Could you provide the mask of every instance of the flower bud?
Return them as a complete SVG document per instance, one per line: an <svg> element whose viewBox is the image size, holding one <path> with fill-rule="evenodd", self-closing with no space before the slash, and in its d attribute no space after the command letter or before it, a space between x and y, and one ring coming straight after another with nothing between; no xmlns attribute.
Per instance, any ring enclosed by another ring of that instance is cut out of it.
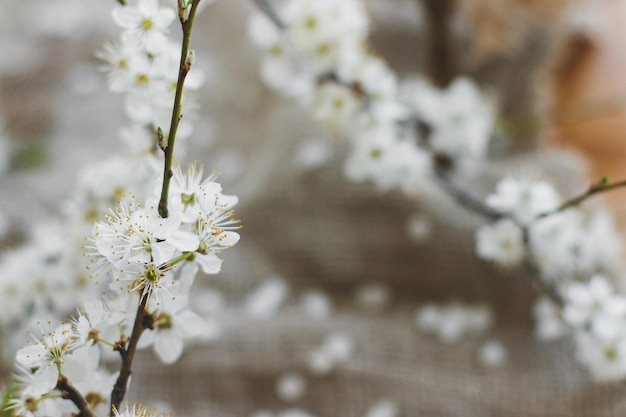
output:
<svg viewBox="0 0 626 417"><path fill-rule="evenodd" d="M190 69L192 64L195 59L195 54L194 50L189 50L185 61L185 67L188 71Z"/></svg>

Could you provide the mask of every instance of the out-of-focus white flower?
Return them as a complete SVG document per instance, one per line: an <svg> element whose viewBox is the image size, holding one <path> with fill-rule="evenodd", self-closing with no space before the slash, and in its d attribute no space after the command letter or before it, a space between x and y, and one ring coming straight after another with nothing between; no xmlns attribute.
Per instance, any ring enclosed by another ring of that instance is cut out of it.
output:
<svg viewBox="0 0 626 417"><path fill-rule="evenodd" d="M396 403L386 399L378 401L369 407L365 414L365 417L400 417L400 408Z"/></svg>
<svg viewBox="0 0 626 417"><path fill-rule="evenodd" d="M599 272L612 272L618 267L621 250L621 243L616 231L611 225L611 219L601 212L595 213L589 218L585 216L579 210L568 210L534 222L531 227L529 241L534 261L539 267L542 277L551 282L585 278Z"/></svg>
<svg viewBox="0 0 626 417"><path fill-rule="evenodd" d="M303 410L297 409L290 409L292 410L287 410L279 413L278 415L277 413L277 417L316 417L311 414Z"/></svg>
<svg viewBox="0 0 626 417"><path fill-rule="evenodd" d="M160 7L158 0L139 0L136 6L125 6L114 9L113 14L113 19L118 25L127 30L127 36L135 36L140 39L146 50L154 53L159 51L163 44L168 41L165 35L168 31L169 25L175 20L176 14L173 9L166 7Z"/></svg>
<svg viewBox="0 0 626 417"><path fill-rule="evenodd" d="M317 348L310 352L307 357L307 366L309 370L313 375L322 376L326 375L330 373L334 370L336 364L333 358L325 349L321 348Z"/></svg>
<svg viewBox="0 0 626 417"><path fill-rule="evenodd" d="M626 337L622 336L613 340L608 340L599 338L594 335L584 332L578 332L575 339L576 343L576 354L579 362L588 369L594 379L601 382L609 382L622 380L626 374Z"/></svg>
<svg viewBox="0 0 626 417"><path fill-rule="evenodd" d="M458 78L445 90L440 90L424 80L416 80L402 84L402 95L407 104L416 114L419 120L426 123L431 130L428 140L430 147L436 152L453 159L464 158L480 158L485 155L493 126L493 110L481 93L478 87L469 78Z"/></svg>
<svg viewBox="0 0 626 417"><path fill-rule="evenodd" d="M516 220L524 224L528 224L532 220L538 215L542 213L556 208L560 203L560 197L554 188L546 182L507 177L497 182L495 192L487 197L486 202L490 207L501 211L513 215Z"/></svg>
<svg viewBox="0 0 626 417"><path fill-rule="evenodd" d="M481 226L476 233L476 250L477 254L480 258L493 261L504 266L513 266L519 264L525 255L525 251L522 231L511 219L503 219L495 223Z"/></svg>
<svg viewBox="0 0 626 417"><path fill-rule="evenodd" d="M347 333L335 332L326 336L322 345L322 349L327 352L332 359L337 363L344 362L350 359L354 351L354 343L352 338Z"/></svg>
<svg viewBox="0 0 626 417"><path fill-rule="evenodd" d="M492 327L494 318L492 310L487 306L483 304L470 305L457 302L450 302L442 305L431 303L426 304L417 310L415 317L415 322L418 328L424 332L436 335L442 342L451 344L459 342L463 337L483 334Z"/></svg>
<svg viewBox="0 0 626 417"><path fill-rule="evenodd" d="M342 132L354 125L360 109L361 104L350 88L334 83L325 83L316 89L312 104L311 104L315 118L326 123L336 129Z"/></svg>
<svg viewBox="0 0 626 417"><path fill-rule="evenodd" d="M309 140L299 145L296 154L296 161L297 165L305 169L314 169L323 165L332 158L333 151L327 142L320 140Z"/></svg>
<svg viewBox="0 0 626 417"><path fill-rule="evenodd" d="M432 233L433 225L431 219L427 216L420 213L416 213L410 217L407 221L407 229L408 235L412 241L419 243L426 242L430 237Z"/></svg>
<svg viewBox="0 0 626 417"><path fill-rule="evenodd" d="M336 366L349 360L352 356L354 352L354 341L348 334L340 332L334 332L327 335L324 339L321 345L309 352L307 359L307 365L309 369L314 375L323 376L332 372Z"/></svg>
<svg viewBox="0 0 626 417"><path fill-rule="evenodd" d="M276 385L276 392L279 399L285 402L294 402L300 400L305 395L306 387L306 382L303 376L297 373L288 373L280 376Z"/></svg>
<svg viewBox="0 0 626 417"><path fill-rule="evenodd" d="M274 278L263 283L246 298L244 305L244 310L253 318L262 320L272 317L282 305L288 296L289 290L284 280L278 278Z"/></svg>
<svg viewBox="0 0 626 417"><path fill-rule="evenodd" d="M607 340L613 340L624 333L624 322L626 318L626 297L614 293L613 289L604 276L596 275L587 283L571 283L564 289L565 305L563 312L563 318L566 323L575 328L587 330L597 337Z"/></svg>
<svg viewBox="0 0 626 417"><path fill-rule="evenodd" d="M368 283L361 286L357 289L356 296L356 301L360 307L370 311L379 312L383 310L389 306L391 299L391 293L388 287L384 283L378 282L371 283Z"/></svg>
<svg viewBox="0 0 626 417"><path fill-rule="evenodd" d="M332 303L328 295L320 291L309 291L302 296L301 301L301 307L304 313L308 318L319 319L321 320L329 318L332 313Z"/></svg>
<svg viewBox="0 0 626 417"><path fill-rule="evenodd" d="M490 367L500 367L506 362L508 355L507 351L505 347L500 341L494 340L489 340L480 346L478 354L479 359L481 362L483 364Z"/></svg>
<svg viewBox="0 0 626 417"><path fill-rule="evenodd" d="M419 149L410 138L404 137L392 126L382 127L362 132L353 142L351 153L346 161L345 168L346 177L354 181L361 181L368 180L373 181L381 190L399 189L410 195L418 194L422 190L430 177L431 171L431 158L427 153Z"/></svg>
<svg viewBox="0 0 626 417"><path fill-rule="evenodd" d="M544 341L549 341L559 339L565 335L567 331L567 329L561 319L559 309L552 300L545 296L538 299L533 306L533 315L535 319L535 333L538 339Z"/></svg>

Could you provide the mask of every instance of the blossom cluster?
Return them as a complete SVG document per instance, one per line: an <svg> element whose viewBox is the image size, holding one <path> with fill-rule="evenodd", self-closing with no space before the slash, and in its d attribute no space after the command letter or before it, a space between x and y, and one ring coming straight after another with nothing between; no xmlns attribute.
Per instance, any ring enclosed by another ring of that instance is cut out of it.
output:
<svg viewBox="0 0 626 417"><path fill-rule="evenodd" d="M493 223L481 226L476 233L477 253L479 257L492 261L504 267L511 267L527 259L544 284L555 289L555 299L541 298L535 307L535 315L537 319L537 333L540 339L549 340L558 338L572 332L576 344L577 358L582 365L589 369L595 379L602 380L622 379L626 374L626 328L623 324L626 312L626 297L615 293L605 274L613 272L618 267L622 246L611 219L606 212L598 211L588 214L577 208L565 207L557 191L547 182L508 177L497 183L495 192L486 197L486 204L502 213L503 218Z"/></svg>
<svg viewBox="0 0 626 417"><path fill-rule="evenodd" d="M124 30L118 42L108 44L99 54L106 64L106 69L109 87L111 91L125 94L125 106L128 116L136 123L143 127L150 127L156 132L157 127L168 128L177 83L180 49L179 45L168 37L169 28L178 15L173 8L160 5L158 0L138 0L136 5L120 6L113 11L113 20ZM190 72L185 84L186 89L197 89L203 84L203 72L194 70ZM192 125L183 122L177 137L187 138L192 132ZM136 147L143 146L145 151L156 145L156 141L144 141L134 140ZM186 103L185 119L193 120L193 103Z"/></svg>
<svg viewBox="0 0 626 417"><path fill-rule="evenodd" d="M346 176L355 181L372 181L383 190L398 189L409 195L418 194L431 175L433 157L442 158L461 165L463 161L481 158L486 153L493 122L493 112L487 100L475 84L466 78L460 78L446 89L439 89L425 80L415 80L399 83L396 76L383 59L370 52L366 43L370 19L361 0L336 2L331 0L277 1L276 12L284 24L284 28L278 27L259 12L250 18L249 33L252 40L265 54L260 73L267 84L288 96L294 96L319 120L329 126L332 132L349 138L351 150L345 165ZM428 125L428 132L418 133L417 125Z"/></svg>
<svg viewBox="0 0 626 417"><path fill-rule="evenodd" d="M103 55L109 64L109 86L112 91L126 93L127 113L136 124L121 131L126 147L121 153L83 170L74 198L65 208L65 216L58 228L45 227L31 242L2 259L3 267L10 272L8 280L3 280L1 296L13 298L2 306L13 306L3 317L3 326L15 321L22 327L24 315L46 321L48 317L68 314L76 300L84 300L77 316L54 327L51 320L17 350L17 384L8 403L12 414L19 417L76 415L76 407L86 407L96 415L109 415L109 400L120 374L110 374L100 362L111 359L113 351L119 351L124 361L131 343L139 349L152 347L163 363L172 363L181 356L186 341L201 338L205 325L204 318L190 309L190 291L198 271L214 275L221 270L220 252L238 243L240 225L233 217L238 198L223 194L215 173L205 176L203 167L193 163L185 169L174 165L169 180L166 217L157 210L161 190L159 159L169 140L161 128L167 106L170 113L179 71L174 58L179 49L167 37L169 25L178 14L174 9L160 6L157 0L139 0L134 4L118 7L113 13L113 20L125 30L118 45L108 45ZM157 414L142 406L112 411L119 416L151 416ZM131 341L141 313L141 337ZM189 126L183 137L191 132Z"/></svg>
<svg viewBox="0 0 626 417"><path fill-rule="evenodd" d="M29 318L46 321L68 313L79 299L88 299L102 289L90 285L83 255L84 237L91 233L91 222L128 193L133 192L139 201L153 199L162 174L161 153L158 147L159 127L168 127L178 72L178 47L168 36L170 25L176 17L175 8L162 6L155 0L139 0L134 4L116 8L113 14L114 21L124 30L118 42L109 44L98 54L105 62L110 91L125 94L126 113L134 123L120 130L121 145L116 153L84 166L76 174L77 182L72 194L64 204L62 219L42 218L37 220L26 244L3 255L0 261L4 273L0 288L0 304L4 306L0 320L0 327L13 329L10 333L17 334L34 323ZM185 118L181 122L177 137L183 140L193 132L193 106L184 102ZM185 99L188 95L187 89L198 88L202 82L202 72L194 69L188 75L183 93ZM12 354L16 342L8 339L6 353Z"/></svg>
<svg viewBox="0 0 626 417"><path fill-rule="evenodd" d="M193 164L185 171L177 167L174 172L170 196L170 217L160 218L154 206L137 203L132 195L125 199L101 221L94 222L92 243L88 246L94 278L106 292L105 298L85 302L84 308L71 323L63 323L50 330L41 330L41 337L32 337L17 353L19 393L10 403L15 416L66 415L76 410L57 394L69 383L86 396L99 399L92 407L104 404L116 378L99 366L100 350L123 346L133 329L138 304L144 306L151 320L150 328L139 341L138 348L152 347L163 363L173 363L181 356L185 341L199 336L204 326L202 318L189 308L190 290L199 268L206 274L217 274L222 267L219 252L239 242L239 222L232 219L232 207L238 202L236 197L224 195L213 174L204 179L202 169Z"/></svg>
<svg viewBox="0 0 626 417"><path fill-rule="evenodd" d="M369 19L363 2L356 0L337 2L330 0L281 0L273 3L275 16L252 15L249 26L249 36L263 53L261 76L269 86L298 100L314 117L329 127L331 132L348 138L351 148L345 164L347 178L356 181L371 181L383 190L397 189L408 195L415 195L441 177L441 173L462 172L474 167L489 154L489 142L494 130L495 114L493 104L469 78L458 78L441 90L422 78L400 82L385 62L370 51L367 45ZM581 300L593 298L600 305L620 305L622 296L613 293L607 280L596 275L616 272L622 247L610 215L600 210L586 212L570 207L560 207L565 203L550 183L506 177L497 183L495 192L487 197L484 210L493 222L479 228L476 234L476 252L479 257L506 267L530 265L542 284L553 297L552 302L542 301L537 306L538 334L564 334L563 326L572 330L580 362L598 379L616 379L626 376L626 361L621 353L626 327L618 325L623 312L618 308L597 307L612 330L610 338L592 325ZM572 320L574 310L585 317ZM434 323L434 332L444 331ZM596 296L581 296L586 291Z"/></svg>

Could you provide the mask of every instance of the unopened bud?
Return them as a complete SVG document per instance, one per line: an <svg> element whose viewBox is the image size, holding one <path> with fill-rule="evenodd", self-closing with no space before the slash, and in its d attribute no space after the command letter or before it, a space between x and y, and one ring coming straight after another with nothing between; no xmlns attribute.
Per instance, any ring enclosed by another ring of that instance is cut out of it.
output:
<svg viewBox="0 0 626 417"><path fill-rule="evenodd" d="M195 59L195 54L194 50L189 50L185 61L185 66L188 71L190 69L192 64Z"/></svg>
<svg viewBox="0 0 626 417"><path fill-rule="evenodd" d="M188 20L190 11L189 2L186 0L178 0L178 11L179 17L181 22L185 22Z"/></svg>
<svg viewBox="0 0 626 417"><path fill-rule="evenodd" d="M157 127L157 133L158 145L164 152L167 147L167 143L164 136L164 133L161 127Z"/></svg>

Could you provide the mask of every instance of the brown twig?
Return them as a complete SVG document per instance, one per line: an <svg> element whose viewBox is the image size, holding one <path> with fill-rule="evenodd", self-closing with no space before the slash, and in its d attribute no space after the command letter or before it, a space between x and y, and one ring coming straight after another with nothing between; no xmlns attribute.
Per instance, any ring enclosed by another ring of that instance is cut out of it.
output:
<svg viewBox="0 0 626 417"><path fill-rule="evenodd" d="M572 198L568 200L555 209L544 212L536 216L534 220L538 220L546 218L564 211L570 208L575 207L594 195L598 194L626 186L626 180L613 183L609 182L608 178L604 177L595 184L592 184L586 192L578 196Z"/></svg>
<svg viewBox="0 0 626 417"><path fill-rule="evenodd" d="M118 409L124 399L128 386L128 381L131 375L134 356L140 338L144 330L150 327L146 327L146 316L151 316L146 310L148 297L142 297L141 301L138 307L133 327L130 338L126 347L121 343L117 344L122 360L122 364L119 375L113 388L111 395L111 408L110 417L116 416L112 408Z"/></svg>
<svg viewBox="0 0 626 417"><path fill-rule="evenodd" d="M498 211L490 207L463 189L457 186L449 177L443 168L439 167L435 167L434 170L435 179L443 191L461 206L468 210L488 219L494 221L507 217L511 217L508 214Z"/></svg>
<svg viewBox="0 0 626 417"><path fill-rule="evenodd" d="M90 408L88 403L81 393L73 386L65 376L60 375L57 383L56 388L62 392L62 398L71 400L76 406L80 410L76 417L95 417L95 415Z"/></svg>
<svg viewBox="0 0 626 417"><path fill-rule="evenodd" d="M529 226L522 226L523 240L524 247L523 268L527 271L531 278L531 285L540 293L542 293L549 297L555 304L562 308L565 303L556 286L552 285L548 285L545 281L541 279L541 272L539 267L535 261L530 244L530 230Z"/></svg>

